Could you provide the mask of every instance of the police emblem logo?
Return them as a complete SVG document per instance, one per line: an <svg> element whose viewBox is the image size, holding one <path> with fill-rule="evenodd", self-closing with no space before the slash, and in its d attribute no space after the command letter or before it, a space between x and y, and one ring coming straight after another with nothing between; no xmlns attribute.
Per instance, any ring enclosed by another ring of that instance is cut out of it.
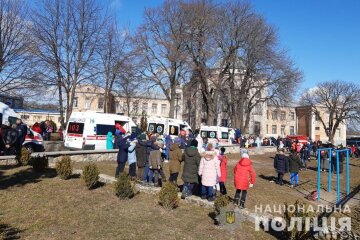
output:
<svg viewBox="0 0 360 240"><path fill-rule="evenodd" d="M175 129L173 125L171 128L171 134L173 135L175 133Z"/></svg>
<svg viewBox="0 0 360 240"><path fill-rule="evenodd" d="M226 223L229 224L233 224L235 221L235 212L233 211L227 211L226 214Z"/></svg>

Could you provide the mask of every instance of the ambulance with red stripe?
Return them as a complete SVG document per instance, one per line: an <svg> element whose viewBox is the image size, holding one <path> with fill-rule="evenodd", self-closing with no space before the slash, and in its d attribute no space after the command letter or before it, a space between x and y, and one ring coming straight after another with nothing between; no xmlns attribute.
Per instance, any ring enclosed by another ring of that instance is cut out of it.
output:
<svg viewBox="0 0 360 240"><path fill-rule="evenodd" d="M200 129L200 135L203 139L207 138L208 140L208 142L214 142L220 146L229 144L229 128L225 127L215 126L201 126Z"/></svg>
<svg viewBox="0 0 360 240"><path fill-rule="evenodd" d="M107 133L111 132L115 135L115 125L120 124L126 132L137 132L137 127L130 117L115 114L111 114L88 112L73 112L70 117L67 125L66 132L64 135L64 147L75 150L106 150L106 141Z"/></svg>

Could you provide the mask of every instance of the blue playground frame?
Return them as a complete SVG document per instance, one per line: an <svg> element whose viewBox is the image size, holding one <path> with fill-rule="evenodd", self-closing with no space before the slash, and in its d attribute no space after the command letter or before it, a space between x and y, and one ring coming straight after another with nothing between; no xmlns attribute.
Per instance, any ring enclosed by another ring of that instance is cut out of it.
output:
<svg viewBox="0 0 360 240"><path fill-rule="evenodd" d="M336 155L336 160L335 158L337 171L336 172L336 182L337 200L337 204L341 203L340 202L340 188L339 157L339 153L344 152L346 152L346 194L348 195L350 192L350 179L349 158L349 154L350 150L348 149L343 149L339 150L335 149ZM318 157L317 162L318 160L318 169L317 182L318 200L320 200L321 194L320 196L321 188L321 151L326 151L329 156L329 161L328 182L328 192L331 192L332 184L332 151L335 151L331 148L322 148L317 150Z"/></svg>

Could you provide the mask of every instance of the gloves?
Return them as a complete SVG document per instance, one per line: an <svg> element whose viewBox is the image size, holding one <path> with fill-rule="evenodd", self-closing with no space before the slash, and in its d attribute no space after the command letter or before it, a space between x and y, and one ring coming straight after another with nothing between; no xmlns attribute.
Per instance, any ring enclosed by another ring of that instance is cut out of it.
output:
<svg viewBox="0 0 360 240"><path fill-rule="evenodd" d="M252 188L253 186L254 185L250 183L249 186L249 188Z"/></svg>

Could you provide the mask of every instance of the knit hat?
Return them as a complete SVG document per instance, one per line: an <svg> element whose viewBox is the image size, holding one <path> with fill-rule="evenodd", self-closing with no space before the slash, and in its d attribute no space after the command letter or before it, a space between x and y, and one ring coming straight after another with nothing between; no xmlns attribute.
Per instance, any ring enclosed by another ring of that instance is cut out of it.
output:
<svg viewBox="0 0 360 240"><path fill-rule="evenodd" d="M194 147L198 147L198 141L195 139L192 140L190 145Z"/></svg>

